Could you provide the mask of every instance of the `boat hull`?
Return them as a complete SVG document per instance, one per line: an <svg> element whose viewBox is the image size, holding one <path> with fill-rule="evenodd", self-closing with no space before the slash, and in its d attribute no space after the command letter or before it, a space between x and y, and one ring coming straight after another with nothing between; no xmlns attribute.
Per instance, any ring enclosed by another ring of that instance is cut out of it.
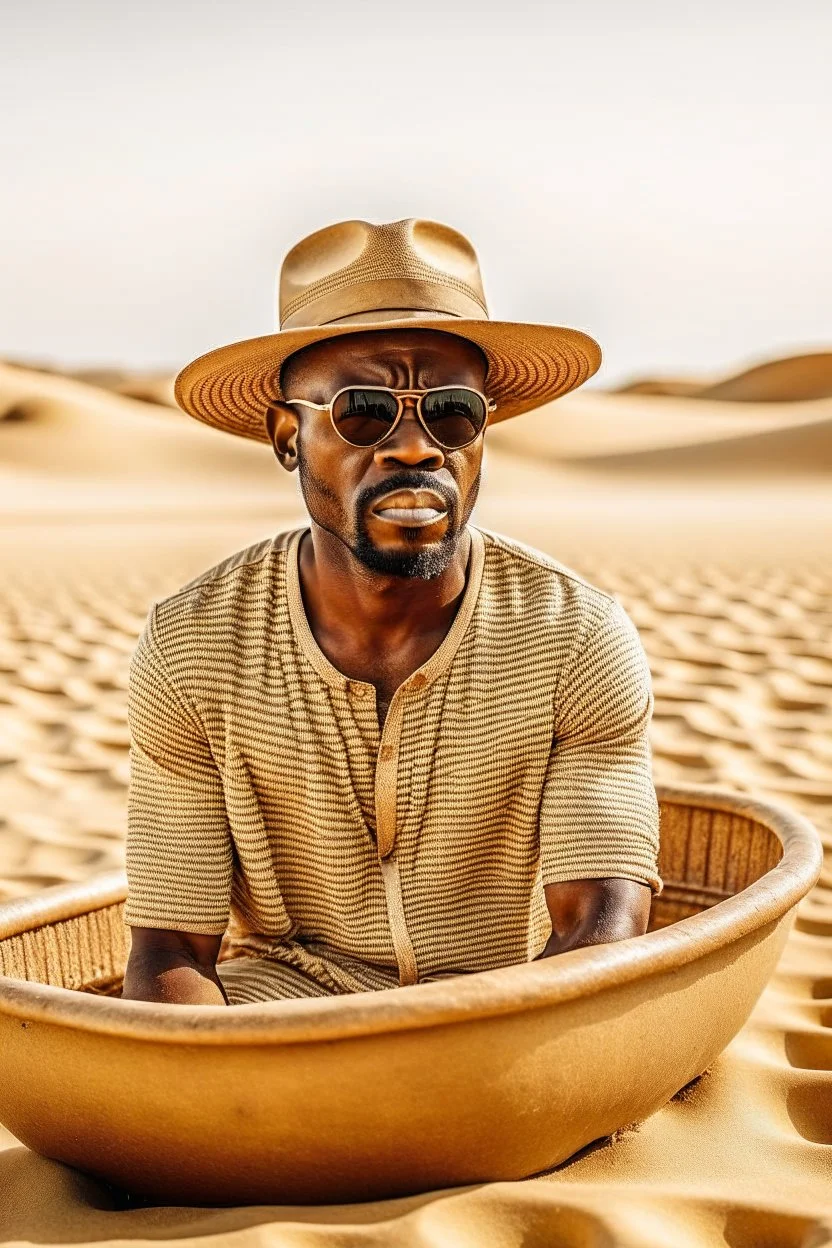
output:
<svg viewBox="0 0 832 1248"><path fill-rule="evenodd" d="M25 1144L39 1152L159 1201L203 1203L333 1203L377 1199L456 1185L525 1177L557 1165L591 1142L648 1116L711 1064L746 1020L779 959L798 901L818 875L819 851L804 821L785 817L782 861L738 895L639 938L536 963L378 994L207 1010L124 1002L11 979L0 980L0 1041L5 1069L0 1088L0 1120Z"/></svg>

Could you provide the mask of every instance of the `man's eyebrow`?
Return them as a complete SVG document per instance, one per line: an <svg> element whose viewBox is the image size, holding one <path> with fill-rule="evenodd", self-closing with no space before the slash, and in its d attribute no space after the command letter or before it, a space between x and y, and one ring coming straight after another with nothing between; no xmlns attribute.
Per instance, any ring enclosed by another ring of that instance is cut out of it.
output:
<svg viewBox="0 0 832 1248"><path fill-rule="evenodd" d="M404 371L404 365L400 355L396 353L381 351L353 363L350 367L350 372L355 374L358 380L364 373L375 381L380 372L400 373ZM420 389L453 384L472 384L465 376L449 376L442 361L427 361L418 367L417 374Z"/></svg>
<svg viewBox="0 0 832 1248"><path fill-rule="evenodd" d="M371 370L375 367L380 368L385 368L397 371L405 367L400 354L392 351L382 351L369 354L356 362L356 367L360 369L365 367Z"/></svg>
<svg viewBox="0 0 832 1248"><path fill-rule="evenodd" d="M360 360L350 361L349 368L344 370L350 379L349 384L374 384L396 388L403 388L406 368L399 355L375 353ZM397 386L397 378L402 380L402 386Z"/></svg>

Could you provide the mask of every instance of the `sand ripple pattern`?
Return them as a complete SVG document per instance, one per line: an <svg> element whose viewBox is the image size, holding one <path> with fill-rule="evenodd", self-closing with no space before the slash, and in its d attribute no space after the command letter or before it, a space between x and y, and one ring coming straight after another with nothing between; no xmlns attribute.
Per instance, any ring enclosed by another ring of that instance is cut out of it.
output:
<svg viewBox="0 0 832 1248"><path fill-rule="evenodd" d="M832 1244L832 569L820 559L767 566L763 560L689 561L660 570L647 555L641 560L571 559L572 564L622 599L641 631L653 671L656 702L653 736L656 778L722 785L784 800L811 817L824 836L828 870L802 907L779 970L748 1025L707 1076L639 1128L593 1147L555 1173L524 1183L503 1183L381 1204L329 1209L171 1210L127 1209L93 1182L0 1141L0 1187L13 1197L0 1207L2 1241L81 1242L149 1238L160 1243L317 1246L555 1245L573 1248L817 1248ZM125 700L129 656L149 603L256 535L226 533L223 539L149 542L139 535L128 553L69 559L70 540L63 534L61 557L34 572L18 552L4 555L0 596L0 897L13 897L63 880L75 880L122 863L128 757Z"/></svg>

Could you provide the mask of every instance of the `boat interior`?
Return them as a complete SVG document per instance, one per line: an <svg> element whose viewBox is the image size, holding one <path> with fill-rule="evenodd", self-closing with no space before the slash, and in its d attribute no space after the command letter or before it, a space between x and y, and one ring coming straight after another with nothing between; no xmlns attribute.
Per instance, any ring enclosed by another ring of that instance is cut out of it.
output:
<svg viewBox="0 0 832 1248"><path fill-rule="evenodd" d="M120 871L87 883L63 886L0 907L0 975L100 995L119 996L129 948L129 933L123 921L126 878ZM777 865L783 853L782 841L769 826L749 813L738 813L735 803L720 803L704 790L698 798L660 791L661 819L660 873L664 883L663 892L652 900L650 931L662 928L707 909L742 891Z"/></svg>

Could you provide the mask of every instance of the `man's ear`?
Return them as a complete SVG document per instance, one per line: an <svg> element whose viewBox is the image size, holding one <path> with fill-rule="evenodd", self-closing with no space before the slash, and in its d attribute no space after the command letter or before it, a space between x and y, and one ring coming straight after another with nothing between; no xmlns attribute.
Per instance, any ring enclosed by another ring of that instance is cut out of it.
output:
<svg viewBox="0 0 832 1248"><path fill-rule="evenodd" d="M269 406L266 415L266 425L275 454L284 469L291 472L298 468L298 445L299 419L293 408L281 401L276 401Z"/></svg>

